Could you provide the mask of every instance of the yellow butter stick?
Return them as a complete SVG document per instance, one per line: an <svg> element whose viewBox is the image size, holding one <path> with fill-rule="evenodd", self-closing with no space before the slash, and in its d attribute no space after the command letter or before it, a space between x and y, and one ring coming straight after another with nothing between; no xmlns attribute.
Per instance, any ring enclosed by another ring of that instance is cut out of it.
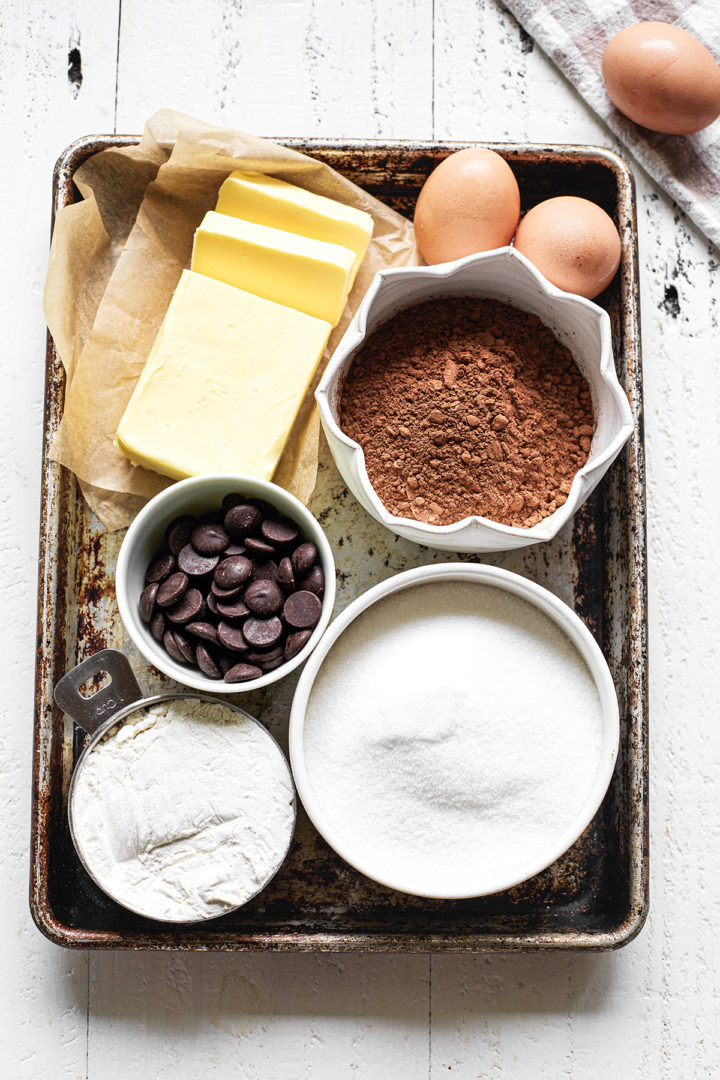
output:
<svg viewBox="0 0 720 1080"><path fill-rule="evenodd" d="M314 239L345 246L354 252L353 278L368 249L373 230L373 220L370 214L274 177L259 173L236 171L231 174L221 186L216 207L218 212Z"/></svg>
<svg viewBox="0 0 720 1080"><path fill-rule="evenodd" d="M210 210L195 233L191 270L329 322L334 326L341 316L349 289L355 256L349 248L233 217Z"/></svg>
<svg viewBox="0 0 720 1080"><path fill-rule="evenodd" d="M191 271L184 270L159 333L117 430L117 445L133 463L177 479L206 472L229 471L270 479L331 331L330 323Z"/></svg>

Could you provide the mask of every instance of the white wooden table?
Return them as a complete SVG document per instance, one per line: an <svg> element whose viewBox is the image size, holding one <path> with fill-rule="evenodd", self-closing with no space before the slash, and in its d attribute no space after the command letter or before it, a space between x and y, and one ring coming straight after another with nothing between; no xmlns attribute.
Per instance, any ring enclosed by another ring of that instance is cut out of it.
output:
<svg viewBox="0 0 720 1080"><path fill-rule="evenodd" d="M720 638L719 504L718 493L720 390L717 287L719 254L661 192L637 169L649 478L652 826L652 897L649 923L636 941L618 954L501 956L124 955L68 953L46 942L32 924L27 905L31 727L44 338L41 298L47 254L51 167L62 147L88 132L139 132L146 117L163 104L265 135L614 143L610 136L496 0L94 0L11 0L3 6L0 58L2 372L0 469L4 724L0 747L6 825L2 837L2 949L0 1062L11 1080L31 1078L224 1077L244 1080L457 1077L687 1078L720 1075L720 1033L717 926L720 921L720 741L717 642ZM68 52L77 62L68 78Z"/></svg>

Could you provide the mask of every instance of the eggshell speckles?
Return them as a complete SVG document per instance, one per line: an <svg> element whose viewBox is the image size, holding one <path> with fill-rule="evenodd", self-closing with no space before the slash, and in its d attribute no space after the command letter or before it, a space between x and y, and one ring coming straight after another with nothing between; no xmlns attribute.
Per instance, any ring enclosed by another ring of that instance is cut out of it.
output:
<svg viewBox="0 0 720 1080"><path fill-rule="evenodd" d="M509 165L495 152L480 148L468 148L454 153L440 163L427 179L418 197L414 218L415 233L420 253L429 265L449 261L477 252L508 245L516 229L520 211L520 195L516 179Z"/></svg>
<svg viewBox="0 0 720 1080"><path fill-rule="evenodd" d="M608 94L615 106L634 122L654 131L669 134L687 134L697 132L711 123L720 115L720 68L709 51L691 35L677 26L661 22L649 21L627 27L614 36L606 46L602 59L602 74Z"/></svg>
<svg viewBox="0 0 720 1080"><path fill-rule="evenodd" d="M527 213L520 223L515 239L515 248L529 259L551 283L563 290L592 299L607 287L617 272L621 255L621 241L613 221L603 209L589 200L572 196L561 196L539 203Z"/></svg>

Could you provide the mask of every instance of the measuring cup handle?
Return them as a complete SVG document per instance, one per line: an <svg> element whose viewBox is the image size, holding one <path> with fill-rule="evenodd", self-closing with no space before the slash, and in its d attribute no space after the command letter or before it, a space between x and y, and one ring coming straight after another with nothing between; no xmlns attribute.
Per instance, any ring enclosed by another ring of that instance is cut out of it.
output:
<svg viewBox="0 0 720 1080"><path fill-rule="evenodd" d="M143 697L128 660L124 654L114 649L105 649L94 654L78 665L61 678L55 688L54 695L55 703L89 734L93 734L110 716ZM102 673L110 676L111 682L87 698L79 690L84 683Z"/></svg>

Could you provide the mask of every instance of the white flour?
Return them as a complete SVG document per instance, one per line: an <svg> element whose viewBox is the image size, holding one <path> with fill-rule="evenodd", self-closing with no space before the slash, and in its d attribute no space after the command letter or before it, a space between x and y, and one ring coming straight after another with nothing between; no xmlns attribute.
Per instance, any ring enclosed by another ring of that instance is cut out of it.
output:
<svg viewBox="0 0 720 1080"><path fill-rule="evenodd" d="M187 921L216 915L249 899L277 868L288 848L293 826L293 789L287 763L276 745L258 725L218 703L186 699L160 703L132 716L111 731L92 751L77 777L73 806L73 827L78 848L99 884L120 902L154 919Z"/></svg>
<svg viewBox="0 0 720 1080"><path fill-rule="evenodd" d="M523 863L549 853L580 813L598 772L602 741L602 714L597 690L582 657L559 627L530 603L492 586L449 582L417 586L389 596L363 614L339 637L319 671L308 702L304 746L309 785L338 842L382 880L403 882L405 892L471 894L481 864L489 877L510 878Z"/></svg>

